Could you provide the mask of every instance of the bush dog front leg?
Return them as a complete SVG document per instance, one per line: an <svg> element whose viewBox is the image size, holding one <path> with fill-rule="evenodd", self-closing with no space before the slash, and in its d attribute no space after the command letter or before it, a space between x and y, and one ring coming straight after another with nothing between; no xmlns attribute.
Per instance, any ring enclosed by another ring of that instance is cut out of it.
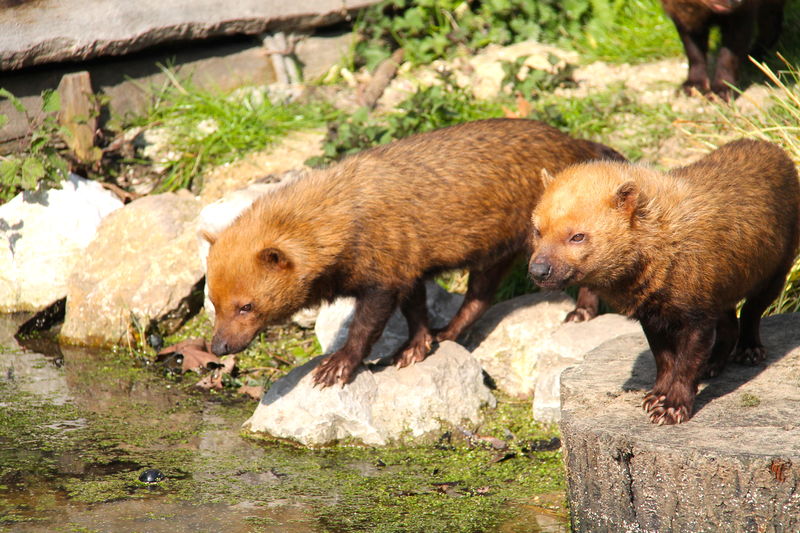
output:
<svg viewBox="0 0 800 533"><path fill-rule="evenodd" d="M343 347L327 357L313 372L313 378L314 384L324 387L331 386L338 382L343 386L350 381L356 367L369 354L372 347L380 336L397 303L397 291L382 289L370 289L357 298L355 312L349 331L347 340Z"/></svg>

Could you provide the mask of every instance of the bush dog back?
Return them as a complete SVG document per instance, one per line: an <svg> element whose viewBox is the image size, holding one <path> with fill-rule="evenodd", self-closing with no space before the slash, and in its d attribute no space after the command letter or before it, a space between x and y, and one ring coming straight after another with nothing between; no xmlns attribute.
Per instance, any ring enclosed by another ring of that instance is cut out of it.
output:
<svg viewBox="0 0 800 533"><path fill-rule="evenodd" d="M218 235L208 235L210 246L207 281L217 316L212 348L216 355L240 351L268 324L282 321L299 309L341 296L355 296L357 304L347 343L315 369L315 382L324 386L346 382L380 335L394 308L399 305L409 324L410 340L394 357L400 367L424 359L435 340L453 340L486 310L505 271L517 255L526 248L530 214L543 190L540 174L542 167L557 171L573 163L597 159L624 159L617 152L600 144L572 138L541 122L519 119L488 119L464 124L414 136L361 152L328 169L314 171L258 199L254 204ZM447 327L437 333L429 330L423 280L446 269L470 268L469 285L463 305ZM596 311L596 297L585 292L574 319L588 318Z"/></svg>

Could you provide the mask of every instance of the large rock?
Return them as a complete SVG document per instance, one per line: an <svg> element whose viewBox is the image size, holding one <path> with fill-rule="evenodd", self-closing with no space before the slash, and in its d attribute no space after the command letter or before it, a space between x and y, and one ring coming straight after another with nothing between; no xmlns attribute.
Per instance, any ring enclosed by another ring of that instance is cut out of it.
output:
<svg viewBox="0 0 800 533"><path fill-rule="evenodd" d="M168 2L153 0L126 2L119 0L47 0L32 2L11 0L3 3L0 12L0 70L16 69L32 65L65 60L76 61L104 55L121 55L166 42L241 34L257 34L276 28L306 29L341 20L352 10L372 4L377 0L299 0L291 2L277 1L242 0L237 2L219 2L212 0L179 0Z"/></svg>
<svg viewBox="0 0 800 533"><path fill-rule="evenodd" d="M243 426L250 431L266 433L274 437L288 439L310 446L329 444L344 439L352 439L368 445L383 445L393 441L418 439L441 429L443 424L477 423L480 419L480 408L485 405L495 406L495 399L484 383L480 365L464 348L454 342L443 342L434 353L422 362L400 369L392 366L367 368L360 367L349 384L343 387L334 386L321 389L312 385L311 372L321 361L319 357L293 370L270 388L252 416Z"/></svg>
<svg viewBox="0 0 800 533"><path fill-rule="evenodd" d="M61 339L69 343L105 345L129 341L134 330L147 327L156 321L165 332L175 329L188 314L197 310L202 302L198 285L204 274L197 250L196 219L200 209L200 202L185 190L180 192L143 197L108 216L98 228L97 237L90 243L69 280L65 321L60 332Z"/></svg>
<svg viewBox="0 0 800 533"><path fill-rule="evenodd" d="M122 206L122 202L98 183L73 175L63 182L62 188L21 194L0 207L0 312L39 311L66 296L68 278L85 249L94 237L101 220L108 214Z"/></svg>
<svg viewBox="0 0 800 533"><path fill-rule="evenodd" d="M503 392L517 397L529 397L533 392L538 373L539 363L543 344L563 322L565 317L576 305L565 293L548 291L520 296L493 306L473 326L466 335L466 345Z"/></svg>
<svg viewBox="0 0 800 533"><path fill-rule="evenodd" d="M621 315L608 313L589 321L564 323L550 336L532 349L539 352L533 404L533 415L536 420L542 422L555 422L560 420L560 374L567 368L581 362L587 352L604 343L621 335L641 332L641 327L639 323Z"/></svg>
<svg viewBox="0 0 800 533"><path fill-rule="evenodd" d="M315 327L315 333L324 353L331 353L343 346L347 338L349 326L353 318L355 307L355 298L338 298L331 304L321 304ZM430 325L434 328L444 327L455 314L463 302L463 295L448 292L433 281L427 281L426 286L426 304L428 309ZM382 335L375 344L367 360L375 360L393 355L408 339L408 330L406 320L397 308L387 323Z"/></svg>
<svg viewBox="0 0 800 533"><path fill-rule="evenodd" d="M721 375L703 384L696 402L696 413L688 422L674 426L651 425L640 406L644 393L654 384L655 363L643 334L625 335L604 344L588 354L585 362L562 373L562 415L561 428L568 474L570 510L575 532L627 531L632 532L686 531L699 532L800 532L800 330L800 313L768 317L763 322L761 335L767 350L767 365L749 366L732 365Z"/></svg>

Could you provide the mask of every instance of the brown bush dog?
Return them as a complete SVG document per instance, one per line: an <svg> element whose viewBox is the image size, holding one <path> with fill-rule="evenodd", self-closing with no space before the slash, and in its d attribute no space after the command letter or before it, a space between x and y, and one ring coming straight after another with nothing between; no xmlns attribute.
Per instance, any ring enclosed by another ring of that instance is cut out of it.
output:
<svg viewBox="0 0 800 533"><path fill-rule="evenodd" d="M543 167L560 169L570 164L595 159L624 159L620 154L600 144L572 138L541 122L519 119L492 119L468 123L417 135L356 154L331 167L286 184L259 199L219 235L207 235L210 245L207 281L217 317L211 350L218 355L242 351L266 325L287 319L297 310L342 296L355 296L356 310L345 345L322 362L314 371L315 383L325 386L346 382L380 336L393 310L398 304L409 325L409 340L394 356L399 367L423 360L435 341L454 340L488 308L505 271L527 247L530 214L543 189L540 173ZM433 332L428 325L424 280L436 273L453 268L468 268L470 272L464 303L445 329ZM597 297L584 289L579 296L577 309L568 318L575 320L590 318L597 313Z"/></svg>
<svg viewBox="0 0 800 533"><path fill-rule="evenodd" d="M689 63L687 80L683 84L684 93L691 94L693 88L704 94L713 92L727 102L731 96L728 84L736 85L740 66L749 54L759 59L777 42L781 31L785 0L662 0L663 9L673 21L679 34ZM713 80L709 79L708 62L709 30L715 25L720 27L722 37ZM756 25L758 32L754 42L753 37Z"/></svg>
<svg viewBox="0 0 800 533"><path fill-rule="evenodd" d="M656 361L657 375L653 389L645 396L643 406L653 423L676 424L690 419L700 377L720 373L733 352L737 361L753 364L764 361L765 353L758 333L761 315L782 289L798 248L800 189L796 167L781 148L764 141L740 140L725 145L692 164L664 173L627 163L601 162L576 165L561 172L546 189L532 216L532 257L528 268L537 285L553 289L576 283L594 290L616 310L640 321ZM746 298L737 322L736 305Z"/></svg>

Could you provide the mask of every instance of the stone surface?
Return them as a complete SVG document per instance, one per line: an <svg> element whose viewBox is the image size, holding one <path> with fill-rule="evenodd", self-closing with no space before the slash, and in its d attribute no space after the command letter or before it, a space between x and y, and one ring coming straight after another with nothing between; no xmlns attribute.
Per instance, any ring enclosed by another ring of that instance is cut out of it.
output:
<svg viewBox="0 0 800 533"><path fill-rule="evenodd" d="M641 532L674 531L783 532L800 531L800 334L800 313L768 317L763 321L761 335L767 350L767 365L751 367L732 364L721 375L702 384L692 419L677 426L652 426L640 406L645 391L653 385L656 366L643 334L626 335L605 343L587 355L585 362L562 373L562 437L568 471L569 499L574 532L620 531Z"/></svg>
<svg viewBox="0 0 800 533"><path fill-rule="evenodd" d="M246 0L222 3L212 0L179 0L168 2L153 0L126 2L114 0L39 0L35 2L4 2L0 11L0 70L16 69L32 65L66 60L77 61L99 56L125 54L166 42L241 34L255 35L272 29L306 29L341 20L352 10L372 4L375 0L299 0L295 2Z"/></svg>
<svg viewBox="0 0 800 533"><path fill-rule="evenodd" d="M355 307L355 298L340 298L330 304L323 303L320 307L315 327L315 333L324 353L333 353L345 343ZM426 300L430 323L433 328L443 328L455 314L463 301L463 295L448 292L432 281L427 281L426 286ZM366 360L374 360L392 356L408 338L408 330L406 320L397 308L387 324L382 335L373 348Z"/></svg>
<svg viewBox="0 0 800 533"><path fill-rule="evenodd" d="M538 373L539 359L542 351L540 347L562 323L567 314L574 309L574 301L562 292L541 292L520 296L493 306L473 326L466 334L465 343L501 391L514 396L528 397L532 394Z"/></svg>
<svg viewBox="0 0 800 533"><path fill-rule="evenodd" d="M464 348L454 342L443 342L433 354L420 363L401 369L392 366L360 367L349 384L343 387L335 386L322 389L312 386L311 371L321 362L321 356L295 369L271 386L244 427L249 431L267 433L274 437L288 439L310 446L330 444L343 439L352 439L368 445L381 445L400 440L406 441L421 438L441 429L443 423L479 422L481 405L495 406L495 399L484 383L480 364Z"/></svg>
<svg viewBox="0 0 800 533"><path fill-rule="evenodd" d="M533 413L535 420L543 422L555 422L560 420L560 376L563 370L581 362L587 352L607 341L622 335L641 332L641 327L637 321L631 320L621 315L608 313L586 322L575 322L563 323L551 336L531 349L539 351L533 403Z"/></svg>
<svg viewBox="0 0 800 533"><path fill-rule="evenodd" d="M288 173L300 173L308 168L304 164L308 158L321 154L321 148L324 132L320 130L294 131L265 150L246 155L240 160L211 169L203 178L203 189L199 198L203 204L207 205L222 199L227 195L252 184L261 179L269 178L277 181Z"/></svg>
<svg viewBox="0 0 800 533"><path fill-rule="evenodd" d="M0 207L0 312L39 311L66 296L68 276L95 234L98 226L105 216L122 206L122 202L98 183L71 174L63 183L62 188L21 194Z"/></svg>
<svg viewBox="0 0 800 533"><path fill-rule="evenodd" d="M196 219L200 209L200 202L185 190L180 192L142 197L108 216L99 227L96 238L89 244L68 282L66 316L59 336L68 343L106 345L131 341L131 334L138 328L146 328L153 321L158 322L164 333L174 329L186 315L202 305L198 284L204 274L197 250L197 236Z"/></svg>

